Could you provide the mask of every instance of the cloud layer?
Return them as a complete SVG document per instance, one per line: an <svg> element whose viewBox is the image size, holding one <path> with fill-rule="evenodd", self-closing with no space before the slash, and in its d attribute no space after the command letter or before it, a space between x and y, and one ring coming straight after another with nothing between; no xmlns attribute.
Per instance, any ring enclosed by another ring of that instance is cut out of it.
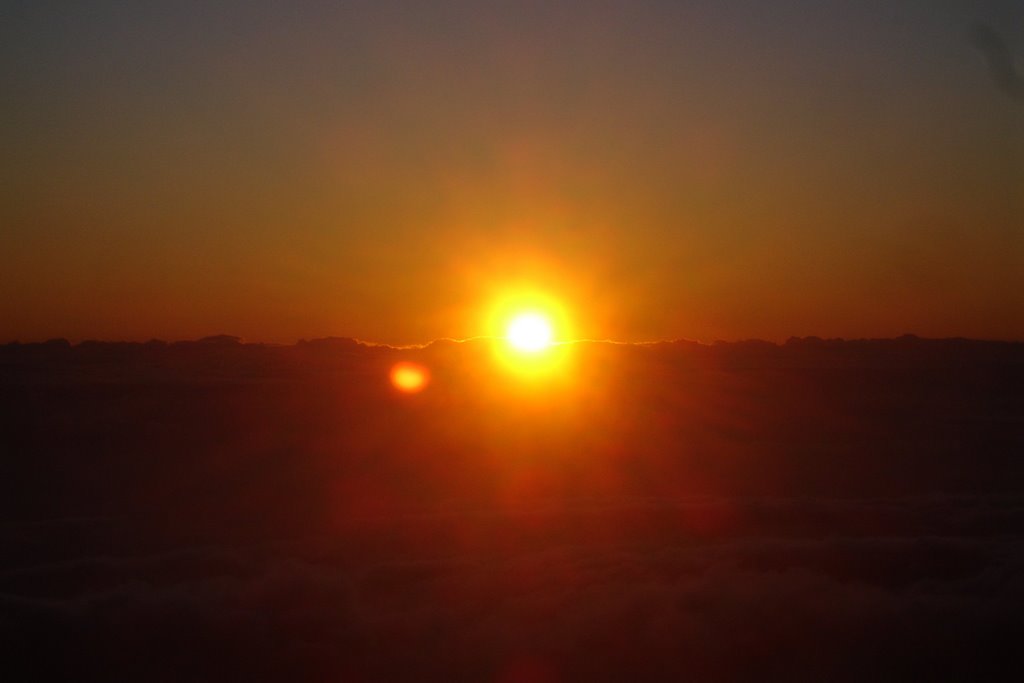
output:
<svg viewBox="0 0 1024 683"><path fill-rule="evenodd" d="M1022 345L911 339L857 342L794 340L783 346L755 342L712 346L682 343L645 346L582 344L575 349L573 382L528 385L491 367L485 343L441 343L421 349L370 347L340 340L271 348L225 338L184 345L50 344L1 347L4 451L0 545L0 636L8 666L30 671L34 680L203 680L501 681L648 680L1016 680L1023 673L1016 650L1024 608L1024 499L1020 495ZM392 391L386 371L401 359L431 368L430 387L415 396Z"/></svg>

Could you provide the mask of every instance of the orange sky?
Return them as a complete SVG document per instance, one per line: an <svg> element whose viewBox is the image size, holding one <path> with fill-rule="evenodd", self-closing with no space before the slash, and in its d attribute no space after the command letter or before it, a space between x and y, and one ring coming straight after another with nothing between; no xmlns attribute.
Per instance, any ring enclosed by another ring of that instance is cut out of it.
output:
<svg viewBox="0 0 1024 683"><path fill-rule="evenodd" d="M300 4L291 9L228 3L216 11L197 3L98 3L90 9L24 3L4 25L0 81L4 86L0 226L0 340L188 338L223 332L267 342L336 335L400 344L482 334L495 296L517 285L542 290L565 302L576 336L628 340L900 335L1024 338L1024 105L1000 90L967 34L978 22L998 27L1013 54L1024 55L1014 3L782 3L769 10L751 0L714 10L697 3L528 4L516 9L445 1L427 10L413 3Z"/></svg>

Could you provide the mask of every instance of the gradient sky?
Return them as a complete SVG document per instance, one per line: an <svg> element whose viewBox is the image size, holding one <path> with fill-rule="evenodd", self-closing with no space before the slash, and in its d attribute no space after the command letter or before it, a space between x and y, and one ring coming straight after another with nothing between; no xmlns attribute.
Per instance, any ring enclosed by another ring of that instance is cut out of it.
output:
<svg viewBox="0 0 1024 683"><path fill-rule="evenodd" d="M955 0L522 2L71 2L6 0L0 8L0 341L67 338L178 339L223 332L278 343L332 334L400 344L479 334L488 303L502 289L528 283L564 301L578 336L627 340L899 335L1024 338L1024 102L997 79L970 35L979 23L996 30L1024 74L1024 16L1019 2Z"/></svg>

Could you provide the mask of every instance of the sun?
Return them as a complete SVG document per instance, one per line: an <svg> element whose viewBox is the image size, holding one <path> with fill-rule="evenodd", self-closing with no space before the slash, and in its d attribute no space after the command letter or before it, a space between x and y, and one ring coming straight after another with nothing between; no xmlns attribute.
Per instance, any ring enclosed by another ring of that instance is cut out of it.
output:
<svg viewBox="0 0 1024 683"><path fill-rule="evenodd" d="M555 294L527 285L507 285L495 295L485 315L484 326L486 337L493 341L492 350L499 367L516 377L527 380L535 380L547 384L571 375L574 367L572 338L573 331L566 303Z"/></svg>
<svg viewBox="0 0 1024 683"><path fill-rule="evenodd" d="M516 315L507 326L506 336L511 346L520 351L528 353L536 353L547 349L552 343L553 329L550 319L541 313L533 312L527 312Z"/></svg>

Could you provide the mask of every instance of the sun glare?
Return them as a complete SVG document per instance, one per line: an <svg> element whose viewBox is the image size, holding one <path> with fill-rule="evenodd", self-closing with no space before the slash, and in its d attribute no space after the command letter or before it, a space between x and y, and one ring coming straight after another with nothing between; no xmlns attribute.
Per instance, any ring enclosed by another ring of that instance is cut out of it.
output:
<svg viewBox="0 0 1024 683"><path fill-rule="evenodd" d="M531 353L542 351L551 345L553 333L551 323L548 318L539 313L531 312L517 315L509 324L507 330L507 338L510 344L519 351Z"/></svg>
<svg viewBox="0 0 1024 683"><path fill-rule="evenodd" d="M572 344L567 342L572 338L573 328L565 302L553 294L528 285L508 285L495 294L485 316L482 327L486 335L494 340L493 351L499 366L520 378L539 381L548 384L571 376L573 371Z"/></svg>

